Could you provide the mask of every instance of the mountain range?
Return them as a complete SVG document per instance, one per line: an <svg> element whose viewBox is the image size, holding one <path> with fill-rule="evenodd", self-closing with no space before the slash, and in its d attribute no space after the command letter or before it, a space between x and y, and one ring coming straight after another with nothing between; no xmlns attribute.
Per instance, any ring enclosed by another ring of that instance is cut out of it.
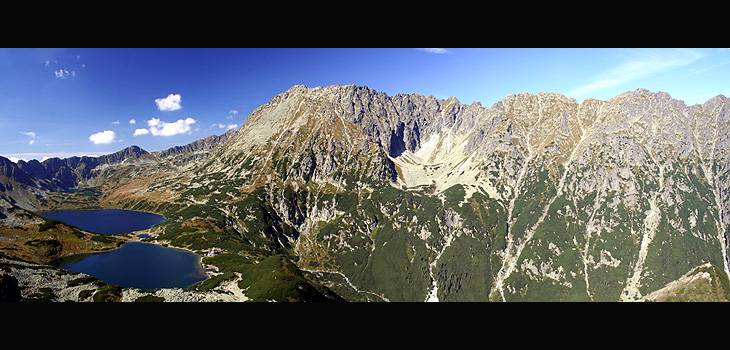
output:
<svg viewBox="0 0 730 350"><path fill-rule="evenodd" d="M606 301L724 300L730 298L727 231L730 200L728 193L730 100L721 95L691 107L665 93L639 89L605 100L587 99L581 102L558 93L511 94L490 107L416 94L388 95L364 86L340 85L310 88L298 84L253 111L239 129L163 151L149 152L135 146L104 156L10 162L0 156L0 207L29 213L55 209L121 208L154 212L172 219L156 228L151 240L200 252L223 252L203 259L256 300L412 301ZM78 252L59 242L52 254L37 255L36 264ZM12 260L23 244L0 246L2 256ZM281 284L275 273L261 273L265 261L277 267L272 271L285 272L287 283ZM7 212L0 217L5 227L19 226ZM39 219L30 231L44 225Z"/></svg>

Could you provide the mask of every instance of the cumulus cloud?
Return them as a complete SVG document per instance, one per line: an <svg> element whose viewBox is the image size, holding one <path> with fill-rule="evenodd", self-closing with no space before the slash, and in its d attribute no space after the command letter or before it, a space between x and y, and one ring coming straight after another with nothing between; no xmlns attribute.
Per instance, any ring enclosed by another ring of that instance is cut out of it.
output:
<svg viewBox="0 0 730 350"><path fill-rule="evenodd" d="M196 122L193 118L189 118L189 117L183 120L181 119L171 123L163 122L156 118L152 118L151 120L147 121L149 128L150 133L155 136L170 136L188 132L191 130L191 125Z"/></svg>
<svg viewBox="0 0 730 350"><path fill-rule="evenodd" d="M129 124L136 124L136 120L134 119L130 119L129 122Z"/></svg>
<svg viewBox="0 0 730 350"><path fill-rule="evenodd" d="M106 130L106 131L99 132L91 135L88 139L95 144L108 144L114 142L116 138L116 134L115 132L110 130Z"/></svg>
<svg viewBox="0 0 730 350"><path fill-rule="evenodd" d="M188 133L192 130L192 125L196 123L195 119L189 117L185 119L180 119L174 122L164 122L157 118L153 118L147 121L148 129L136 129L133 136L137 136L141 135L150 134L154 136L170 136L184 133Z"/></svg>
<svg viewBox="0 0 730 350"><path fill-rule="evenodd" d="M142 128L138 129L136 129L133 134L133 136L136 136L148 134L150 132L146 129Z"/></svg>
<svg viewBox="0 0 730 350"><path fill-rule="evenodd" d="M170 94L165 98L161 98L155 99L155 103L157 104L157 108L161 111L172 111L181 109L181 94Z"/></svg>

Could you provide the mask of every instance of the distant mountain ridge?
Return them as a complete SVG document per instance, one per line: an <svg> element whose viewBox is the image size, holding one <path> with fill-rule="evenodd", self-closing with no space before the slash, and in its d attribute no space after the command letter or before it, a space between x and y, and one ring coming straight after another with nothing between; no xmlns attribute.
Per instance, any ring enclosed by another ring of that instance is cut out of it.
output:
<svg viewBox="0 0 730 350"><path fill-rule="evenodd" d="M219 136L212 135L183 146L176 146L163 151L149 152L135 145L113 153L96 157L90 156L75 156L64 158L53 157L40 161L33 159L29 161L19 160L15 163L4 157L0 156L0 176L0 186L7 188L12 187L12 183L16 183L16 187L26 187L24 192L29 192L39 193L33 190L54 191L67 191L75 188L91 178L94 174L94 170L104 166L138 162L156 162L160 159L174 155L187 154L207 150L226 140L230 137L230 133L225 133ZM13 196L7 191L3 191L9 200L27 209L34 209L33 205L25 201L29 195Z"/></svg>
<svg viewBox="0 0 730 350"><path fill-rule="evenodd" d="M166 157L175 154L188 153L205 150L208 150L229 139L233 134L235 130L230 130L222 135L212 135L192 142L183 146L175 146L163 151L153 152L157 157Z"/></svg>

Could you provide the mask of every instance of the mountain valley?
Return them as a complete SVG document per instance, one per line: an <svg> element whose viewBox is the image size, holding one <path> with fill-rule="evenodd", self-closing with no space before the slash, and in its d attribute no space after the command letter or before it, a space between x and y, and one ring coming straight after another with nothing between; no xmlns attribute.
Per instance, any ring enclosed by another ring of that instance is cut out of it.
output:
<svg viewBox="0 0 730 350"><path fill-rule="evenodd" d="M135 235L101 235L37 217L34 212L59 209L123 208L157 213L171 219L150 229L144 240L191 250L202 255L204 264L217 268L211 278L184 291L207 300L231 300L230 295L244 295L235 300L266 301L444 302L489 301L609 302L630 301L726 301L730 299L727 229L729 224L730 100L721 95L691 107L665 93L638 89L604 101L588 99L581 102L557 93L511 94L490 107L415 94L387 95L364 86L340 85L310 88L298 84L253 111L240 128L163 151L149 152L135 146L105 156L11 162L0 156L0 253L4 273L22 281L20 265L46 266L59 257L110 249L134 239ZM94 287L112 301L129 299L109 292L109 285ZM212 292L223 296L206 299Z"/></svg>

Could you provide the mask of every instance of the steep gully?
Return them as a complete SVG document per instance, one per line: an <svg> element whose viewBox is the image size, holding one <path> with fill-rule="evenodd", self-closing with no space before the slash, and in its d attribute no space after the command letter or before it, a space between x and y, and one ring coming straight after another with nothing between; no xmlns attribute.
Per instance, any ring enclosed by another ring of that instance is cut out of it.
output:
<svg viewBox="0 0 730 350"><path fill-rule="evenodd" d="M490 294L490 300L496 300L498 298L505 302L504 289L504 281L514 272L519 257L524 249L532 238L537 228L543 221L548 212L549 208L557 197L561 195L570 163L574 158L577 150L584 140L586 134L581 127L581 140L574 146L570 156L565 165L563 173L557 189L556 195L551 198L546 206L543 208L542 213L535 224L526 231L523 239L519 241L515 239L513 232L511 231L513 226L511 221L515 201L520 195L520 190L525 172L531 161L535 158L538 151L544 147L548 139L545 139L535 147L531 147L532 143L530 136L532 129L526 132L523 125L519 128L526 142L527 156L519 172L515 183L514 192L511 198L508 206L507 217L508 222L507 229L507 244L503 258L502 266L498 272ZM543 117L542 101L538 100L538 104L539 117L537 122L533 124L532 128L539 124ZM550 132L553 132L559 127L557 126Z"/></svg>

